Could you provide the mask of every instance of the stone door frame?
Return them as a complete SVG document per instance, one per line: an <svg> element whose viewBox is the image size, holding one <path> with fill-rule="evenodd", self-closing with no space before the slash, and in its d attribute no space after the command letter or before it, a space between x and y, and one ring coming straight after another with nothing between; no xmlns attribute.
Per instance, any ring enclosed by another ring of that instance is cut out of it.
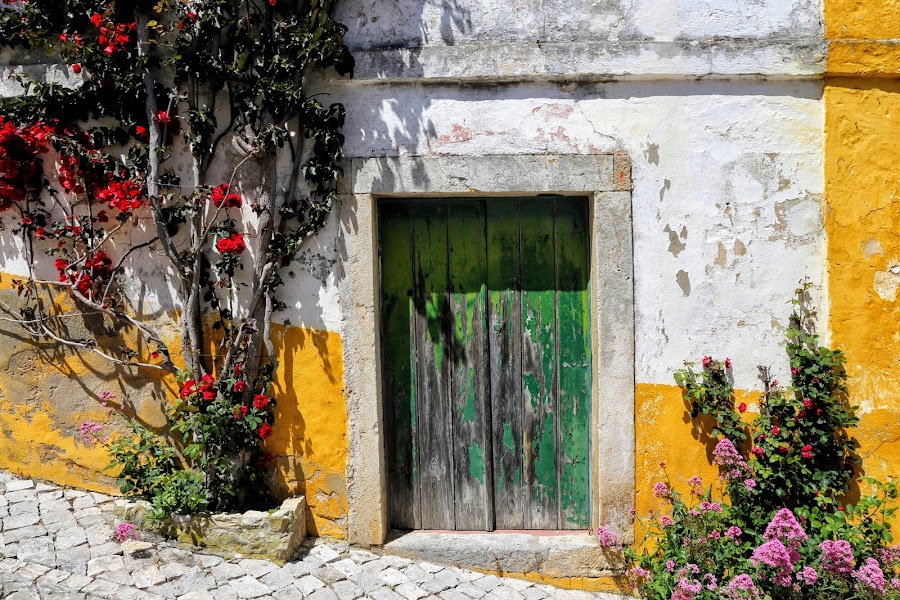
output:
<svg viewBox="0 0 900 600"><path fill-rule="evenodd" d="M349 441L347 472L349 514L347 527L349 542L366 546L383 544L387 536L387 510L380 349L379 283L377 205L379 197L469 196L473 197L551 194L588 196L590 205L592 330L594 370L592 429L592 526L602 525L631 538L635 486L634 387L634 298L630 160L622 153L590 155L525 155L355 158L347 161L341 186L338 210L340 233L342 330Z"/></svg>

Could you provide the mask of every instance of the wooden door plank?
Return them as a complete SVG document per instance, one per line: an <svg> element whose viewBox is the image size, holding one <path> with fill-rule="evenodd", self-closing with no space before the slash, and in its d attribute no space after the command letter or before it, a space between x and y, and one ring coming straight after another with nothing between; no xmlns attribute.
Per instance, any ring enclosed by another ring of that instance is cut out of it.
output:
<svg viewBox="0 0 900 600"><path fill-rule="evenodd" d="M415 431L416 419L413 375L414 349L412 343L414 338L413 277L411 253L411 222L408 202L386 202L379 207L379 233L381 260L381 318L385 441L388 493L388 519L390 528L409 529L418 528L415 492L416 478L416 454Z"/></svg>
<svg viewBox="0 0 900 600"><path fill-rule="evenodd" d="M582 199L558 198L555 226L557 276L559 351L559 412L560 446L557 460L559 465L561 529L576 529L588 527L590 522L590 443L589 426L591 411L592 362L591 357L589 276L590 272L586 206Z"/></svg>
<svg viewBox="0 0 900 600"><path fill-rule="evenodd" d="M518 199L487 199L486 204L487 272L489 303L488 331L489 343L490 397L492 417L492 439L495 524L498 529L521 529L525 527L524 514L525 506L523 464L523 429L521 351L522 346L521 307L519 292L519 234Z"/></svg>
<svg viewBox="0 0 900 600"><path fill-rule="evenodd" d="M524 471L528 502L525 515L525 527L531 529L557 529L559 521L557 457L558 415L557 394L556 311L554 239L552 211L554 199L534 198L520 200L520 215L522 330L522 370L524 414Z"/></svg>
<svg viewBox="0 0 900 600"><path fill-rule="evenodd" d="M421 527L425 529L454 529L453 463L449 395L449 328L447 210L446 200L434 201L419 199L413 203L413 224L416 312L416 349L418 461L418 496L421 508Z"/></svg>
<svg viewBox="0 0 900 600"><path fill-rule="evenodd" d="M487 359L486 318L486 258L484 201L464 201L448 200L448 228L451 328L450 376L452 441L453 445L455 525L457 530L493 530L492 468L490 435L489 378Z"/></svg>

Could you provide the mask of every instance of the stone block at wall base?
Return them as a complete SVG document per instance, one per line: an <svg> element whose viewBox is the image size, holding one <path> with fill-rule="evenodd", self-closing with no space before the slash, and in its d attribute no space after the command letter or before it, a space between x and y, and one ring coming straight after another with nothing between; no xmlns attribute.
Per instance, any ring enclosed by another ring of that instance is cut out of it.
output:
<svg viewBox="0 0 900 600"><path fill-rule="evenodd" d="M229 558L237 557L265 559L284 564L293 558L306 536L306 515L307 507L304 496L286 499L278 509L272 512L250 511L243 513L223 513L207 515L173 515L161 520L149 519L150 506L147 501L116 500L116 516L123 521L131 522L140 528L189 545L201 547L210 552Z"/></svg>

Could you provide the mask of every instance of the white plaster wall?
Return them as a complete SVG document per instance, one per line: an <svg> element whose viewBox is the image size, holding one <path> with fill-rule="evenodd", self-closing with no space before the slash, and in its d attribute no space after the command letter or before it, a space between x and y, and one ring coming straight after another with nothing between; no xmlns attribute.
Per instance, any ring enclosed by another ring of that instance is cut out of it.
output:
<svg viewBox="0 0 900 600"><path fill-rule="evenodd" d="M552 153L597 153L623 148L633 161L637 382L673 384L672 373L685 359L698 359L705 353L733 358L737 386L756 387L756 364L774 365L776 376L787 379L782 330L790 309L788 301L798 281L807 274L819 286L825 278L825 242L821 217L822 171L822 92L820 83L708 82L641 82L583 86L515 85L474 87L428 86L332 87L333 98L347 103L346 152L354 157L444 154L470 155Z"/></svg>
<svg viewBox="0 0 900 600"><path fill-rule="evenodd" d="M662 41L719 38L800 38L820 35L822 30L822 0L450 0L343 0L338 4L336 16L349 27L348 40L355 48L410 47L517 41L567 41L649 39Z"/></svg>

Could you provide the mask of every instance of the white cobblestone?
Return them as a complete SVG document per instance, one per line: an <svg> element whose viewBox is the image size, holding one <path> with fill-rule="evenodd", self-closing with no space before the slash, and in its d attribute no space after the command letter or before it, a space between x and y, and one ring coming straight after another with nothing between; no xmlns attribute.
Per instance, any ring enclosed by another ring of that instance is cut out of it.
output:
<svg viewBox="0 0 900 600"><path fill-rule="evenodd" d="M522 580L505 578L359 549L321 539L307 541L305 555L283 566L259 559L228 560L177 546L151 536L141 542L142 551L123 555L123 546L112 539L115 521L112 497L20 480L0 472L0 500L0 582L8 600L31 598L34 585L41 585L42 594L54 600L301 600L358 600L365 597L380 600L582 600L610 596L558 589Z"/></svg>

